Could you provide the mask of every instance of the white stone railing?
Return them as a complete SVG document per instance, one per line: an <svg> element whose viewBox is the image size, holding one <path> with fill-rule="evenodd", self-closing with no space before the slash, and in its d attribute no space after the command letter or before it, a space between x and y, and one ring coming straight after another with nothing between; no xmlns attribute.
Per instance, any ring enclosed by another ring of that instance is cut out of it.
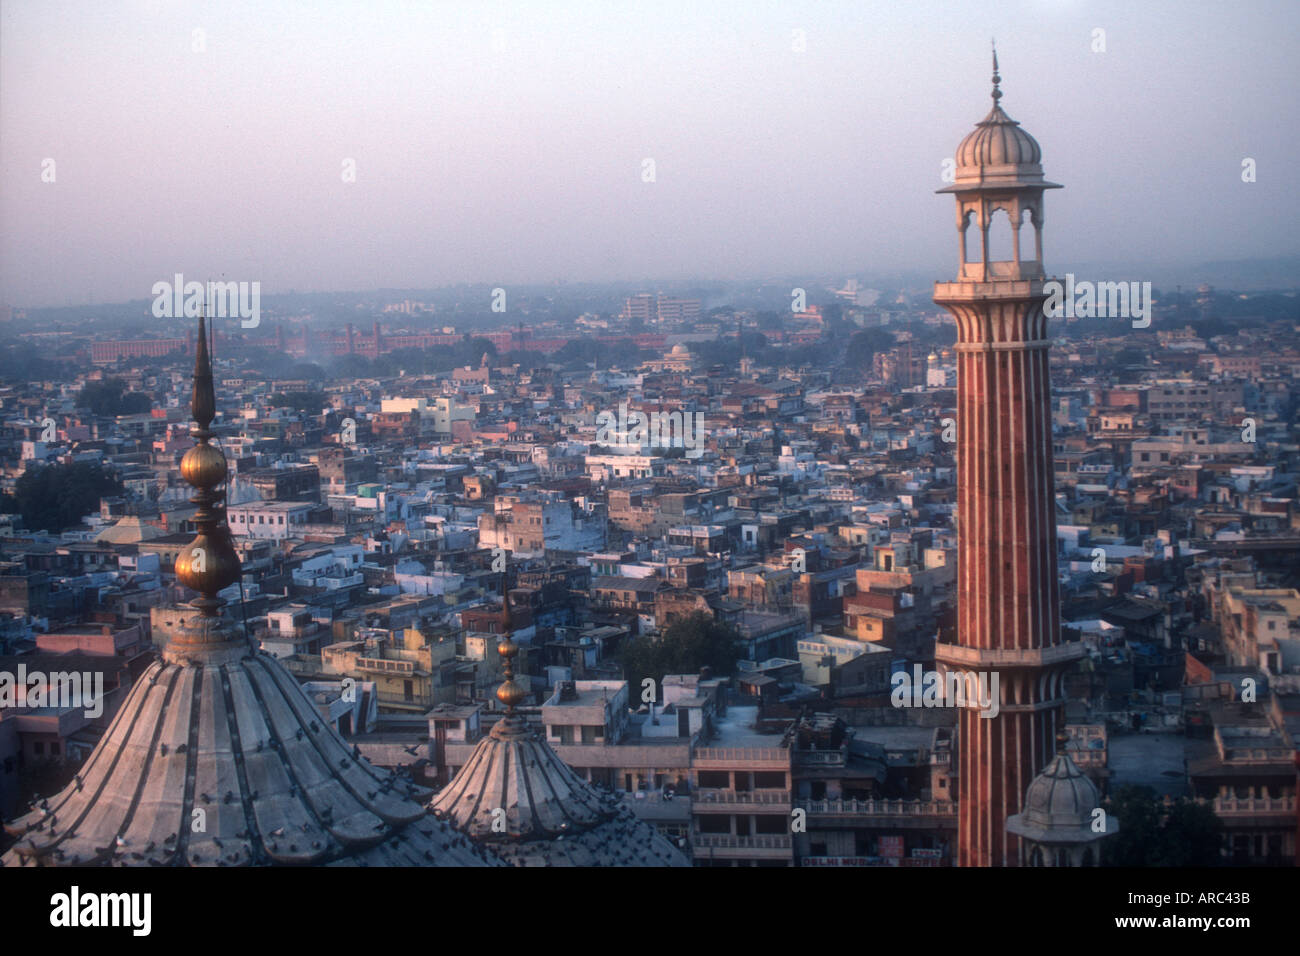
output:
<svg viewBox="0 0 1300 956"><path fill-rule="evenodd" d="M775 761L788 762L790 752L782 748L762 748L702 747L695 750L694 757L696 762L705 761Z"/></svg>
<svg viewBox="0 0 1300 956"><path fill-rule="evenodd" d="M1283 813L1294 814L1296 809L1296 801L1294 796L1271 797L1249 797L1243 798L1219 796L1213 799L1212 805L1216 815L1247 815L1261 813Z"/></svg>

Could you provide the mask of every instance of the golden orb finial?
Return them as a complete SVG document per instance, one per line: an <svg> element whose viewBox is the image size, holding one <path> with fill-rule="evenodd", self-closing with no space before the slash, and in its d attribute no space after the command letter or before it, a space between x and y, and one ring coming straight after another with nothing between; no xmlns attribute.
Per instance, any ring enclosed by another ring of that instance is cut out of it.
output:
<svg viewBox="0 0 1300 956"><path fill-rule="evenodd" d="M504 681L496 691L496 697L506 708L508 718L514 718L516 707L524 701L528 695L524 688L514 681L514 659L519 651L519 647L512 638L514 628L511 610L511 603L507 569L502 575L502 593L503 603L502 626L502 639L498 645L497 651L501 658Z"/></svg>
<svg viewBox="0 0 1300 956"><path fill-rule="evenodd" d="M200 314L192 397L192 416L196 426L190 432L196 443L183 456L180 469L183 479L197 490L190 500L198 506L193 518L199 533L177 556L174 570L179 581L202 596L192 602L203 618L216 618L224 602L217 593L239 580L241 568L221 504L225 496L215 490L227 478L227 464L223 453L209 443L214 434L209 428L216 414L213 376L207 341L205 317Z"/></svg>

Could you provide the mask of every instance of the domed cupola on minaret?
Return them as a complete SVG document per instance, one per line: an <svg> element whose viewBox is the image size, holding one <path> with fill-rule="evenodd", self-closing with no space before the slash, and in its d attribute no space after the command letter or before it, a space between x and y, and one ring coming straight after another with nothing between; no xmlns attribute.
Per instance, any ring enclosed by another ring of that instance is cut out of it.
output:
<svg viewBox="0 0 1300 956"><path fill-rule="evenodd" d="M1008 818L1007 829L1021 838L1022 863L1032 866L1099 866L1100 840L1119 832L1120 822L1102 811L1097 787L1066 753L1067 734L1058 734L1057 755L1031 783L1027 791L1021 813Z"/></svg>
<svg viewBox="0 0 1300 956"><path fill-rule="evenodd" d="M993 108L960 143L955 154L955 182L937 192L952 194L957 198L957 221L960 255L960 278L983 281L999 278L1030 278L1043 276L1042 255L1043 191L1063 187L1045 180L1041 164L1042 154L1039 143L1002 109L997 54L993 51ZM990 242L997 212L1003 212L1006 218L998 223L1010 229L1010 259L999 259ZM1021 234L1027 224L1032 230L1033 244L1031 253ZM975 235L969 235L972 224L976 229Z"/></svg>

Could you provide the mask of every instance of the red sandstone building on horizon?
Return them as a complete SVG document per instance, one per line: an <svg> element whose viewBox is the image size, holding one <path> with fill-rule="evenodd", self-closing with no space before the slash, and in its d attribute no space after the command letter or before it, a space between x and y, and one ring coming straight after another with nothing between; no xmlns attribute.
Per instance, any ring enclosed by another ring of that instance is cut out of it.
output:
<svg viewBox="0 0 1300 956"><path fill-rule="evenodd" d="M464 341L466 333L385 332L379 321L375 321L369 333L362 332L349 322L342 330L323 329L312 331L305 324L295 323L287 333L284 323L276 321L273 336L252 339L215 332L213 354L229 349L268 349L298 358L326 355L337 356L355 354L369 358L399 350L454 346ZM112 364L122 359L166 356L178 352L191 356L195 350L192 330L185 337L105 340L90 342L90 358L94 365ZM527 328L467 333L472 337L490 341L500 354L516 351L533 351L549 354L560 350L575 337L534 338ZM641 348L663 348L667 340L662 333L644 333L635 335L608 335L594 337L597 342L610 344L630 340Z"/></svg>

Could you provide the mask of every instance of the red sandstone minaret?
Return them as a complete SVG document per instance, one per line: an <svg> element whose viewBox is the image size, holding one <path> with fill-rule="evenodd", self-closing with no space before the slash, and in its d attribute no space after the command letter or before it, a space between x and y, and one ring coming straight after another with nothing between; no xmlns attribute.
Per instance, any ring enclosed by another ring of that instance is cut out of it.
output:
<svg viewBox="0 0 1300 956"><path fill-rule="evenodd" d="M1059 185L1044 181L1039 144L1001 110L997 57L993 53L993 109L957 147L955 184L938 191L955 195L961 260L956 281L935 283L935 302L955 315L958 333L958 644L939 644L935 657L941 670L996 675L1000 691L997 716L983 716L977 707L963 707L959 716L959 815L957 864L963 866L1016 865L1018 839L1006 830L1006 817L1018 813L1027 787L1053 754L1056 734L1064 725L1064 673L1083 650L1079 644L1060 644L1047 324L1042 257L1043 193ZM990 231L1010 232L1010 260L993 260ZM1033 230L1032 252L1022 252L1021 229L1027 223ZM976 226L975 245L967 242L970 225Z"/></svg>

